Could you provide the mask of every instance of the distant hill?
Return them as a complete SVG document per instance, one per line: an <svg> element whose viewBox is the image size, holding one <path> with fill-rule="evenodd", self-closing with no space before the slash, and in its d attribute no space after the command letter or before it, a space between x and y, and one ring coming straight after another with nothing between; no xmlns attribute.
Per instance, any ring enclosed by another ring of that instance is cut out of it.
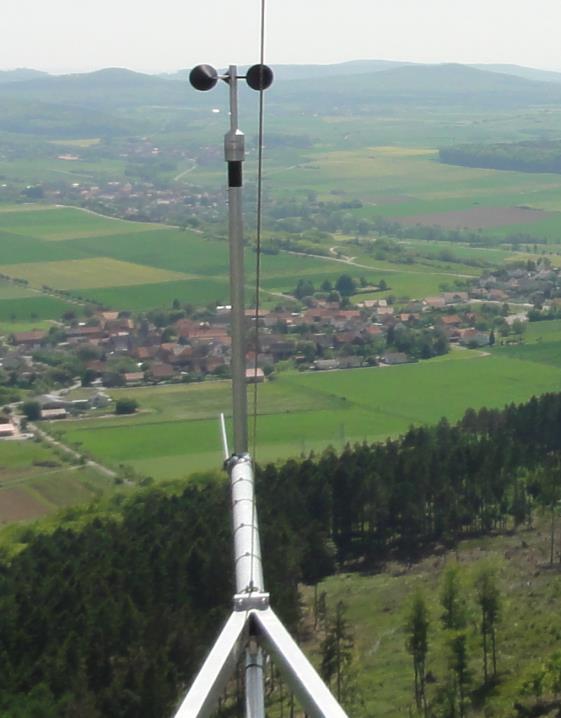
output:
<svg viewBox="0 0 561 718"><path fill-rule="evenodd" d="M540 76L539 80L521 76L525 70L530 76L534 72L540 75L540 71L514 66L499 66L514 68L512 73L490 70L491 66L474 67L460 64L428 65L375 60L367 60L332 65L287 65L273 66L275 77L274 89L269 94L268 105L271 111L312 108L316 111L330 111L335 106L350 112L374 106L392 104L466 104L478 106L506 107L557 103L561 102L561 81L551 82ZM174 85L173 79L187 81L189 70L183 70L167 77L167 84Z"/></svg>
<svg viewBox="0 0 561 718"><path fill-rule="evenodd" d="M469 66L477 69L516 76L531 80L542 82L550 82L561 83L561 72L557 72L544 70L511 64L475 64Z"/></svg>
<svg viewBox="0 0 561 718"><path fill-rule="evenodd" d="M273 114L284 115L296 112L366 114L381 107L464 106L497 109L543 105L558 105L561 101L561 81L536 80L510 74L456 64L425 65L376 60L366 60L330 65L282 65L274 67L276 81L268 96L268 109ZM149 132L154 126L161 127L161 120L156 111L166 108L172 113L194 110L208 112L209 99L206 94L192 91L187 82L188 69L164 76L149 75L120 68L107 68L95 72L55 76L31 70L11 71L0 76L13 78L9 81L0 79L0 130L46 136L103 136L126 132ZM256 99L256 94L242 83L241 89L245 97L242 104L244 111L251 107L250 96ZM226 103L226 94L222 93L215 101ZM518 67L519 71L540 72Z"/></svg>
<svg viewBox="0 0 561 718"><path fill-rule="evenodd" d="M104 108L134 105L157 104L169 104L174 105L187 103L187 93L179 83L170 83L158 77L119 68L107 68L96 72L66 75L41 77L25 81L0 84L0 98L18 97L40 101L85 107Z"/></svg>
<svg viewBox="0 0 561 718"><path fill-rule="evenodd" d="M409 65L376 72L317 78L312 84L305 80L294 80L278 83L275 95L276 100L288 100L301 102L307 105L315 104L317 109L339 103L349 107L367 106L391 103L456 104L468 103L472 106L524 106L530 104L542 104L557 103L561 101L561 87L556 83L539 82L502 73L481 70L458 64Z"/></svg>
<svg viewBox="0 0 561 718"><path fill-rule="evenodd" d="M0 84L24 81L44 77L49 77L48 73L32 69L24 68L13 69L15 70L0 71Z"/></svg>
<svg viewBox="0 0 561 718"><path fill-rule="evenodd" d="M276 80L311 79L321 77L331 77L378 72L411 64L406 62L381 60L358 60L334 64L298 64L290 65L278 64L272 65ZM165 73L157 76L167 80L187 81L190 69L184 69L174 73ZM243 73L248 66L240 67Z"/></svg>
<svg viewBox="0 0 561 718"><path fill-rule="evenodd" d="M359 60L333 64L300 64L288 65L284 64L272 66L277 80L289 80L323 78L374 73L402 67L435 67L435 65L428 65L421 63L371 59L373 60ZM556 72L527 67L514 64L471 64L464 67L488 72L504 74L540 82L561 82L561 72ZM163 73L157 76L165 80L187 81L190 69L183 69L173 73ZM240 68L244 71L245 67Z"/></svg>

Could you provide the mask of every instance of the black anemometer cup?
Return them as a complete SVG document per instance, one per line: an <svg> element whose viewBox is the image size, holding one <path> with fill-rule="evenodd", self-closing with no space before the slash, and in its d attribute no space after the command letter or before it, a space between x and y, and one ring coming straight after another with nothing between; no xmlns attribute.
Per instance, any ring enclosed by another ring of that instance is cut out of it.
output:
<svg viewBox="0 0 561 718"><path fill-rule="evenodd" d="M273 71L267 65L257 64L249 68L246 74L246 81L250 88L257 91L265 90L269 88L273 81Z"/></svg>
<svg viewBox="0 0 561 718"><path fill-rule="evenodd" d="M218 80L218 74L215 68L206 64L202 64L193 68L190 73L189 78L191 84L196 90L203 91L207 91L213 89Z"/></svg>
<svg viewBox="0 0 561 718"><path fill-rule="evenodd" d="M213 89L217 83L219 78L228 81L227 75L219 77L217 70L212 66L205 64L201 64L192 69L189 76L190 83L197 91L207 91ZM273 81L273 71L267 65L257 64L249 68L246 74L245 78L250 88L257 91L262 91L268 89L271 85Z"/></svg>

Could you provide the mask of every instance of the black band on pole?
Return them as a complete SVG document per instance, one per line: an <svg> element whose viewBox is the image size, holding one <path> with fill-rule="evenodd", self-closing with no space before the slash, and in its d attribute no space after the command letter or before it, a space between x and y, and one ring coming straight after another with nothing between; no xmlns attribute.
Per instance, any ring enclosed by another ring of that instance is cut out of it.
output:
<svg viewBox="0 0 561 718"><path fill-rule="evenodd" d="M242 187L242 161L228 161L228 187Z"/></svg>

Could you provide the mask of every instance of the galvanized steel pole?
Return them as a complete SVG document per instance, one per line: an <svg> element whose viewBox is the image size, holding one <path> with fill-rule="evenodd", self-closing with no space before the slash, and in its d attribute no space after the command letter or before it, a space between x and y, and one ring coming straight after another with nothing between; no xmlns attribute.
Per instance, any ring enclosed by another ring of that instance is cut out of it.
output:
<svg viewBox="0 0 561 718"><path fill-rule="evenodd" d="M236 574L237 595L263 591L263 582L259 536L257 524L252 463L248 451L246 361L246 329L244 299L244 255L242 197L242 164L245 158L244 136L238 126L237 66L230 65L228 75L230 93L230 129L224 138L225 157L228 167L231 322L231 361L234 437L234 455L229 463L232 490L234 547ZM265 718L264 692L264 660L262 650L251 640L246 650L245 673L246 718Z"/></svg>
<svg viewBox="0 0 561 718"><path fill-rule="evenodd" d="M228 79L230 94L230 129L224 138L225 157L228 167L229 240L230 252L231 337L231 362L234 427L234 453L240 457L248 451L247 398L245 373L246 365L245 347L244 276L244 254L242 200L242 164L245 158L245 150L244 135L238 127L237 67L233 64L229 68Z"/></svg>

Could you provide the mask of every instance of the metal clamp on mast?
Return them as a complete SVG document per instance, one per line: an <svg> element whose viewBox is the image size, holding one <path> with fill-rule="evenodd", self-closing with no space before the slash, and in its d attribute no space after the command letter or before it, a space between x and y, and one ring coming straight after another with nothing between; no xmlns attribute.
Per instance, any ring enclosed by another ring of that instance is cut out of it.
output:
<svg viewBox="0 0 561 718"><path fill-rule="evenodd" d="M245 371L246 354L244 296L244 258L242 201L243 163L245 157L244 136L238 126L238 79L245 79L252 89L262 92L272 84L273 74L268 66L260 64L251 67L244 76L238 76L236 65L231 65L225 75L219 75L211 65L199 65L190 72L190 82L196 90L211 90L221 79L229 85L230 105L230 128L225 137L224 143L228 174L231 328L232 341L231 360L234 439L234 453L224 462L230 477L231 490L236 591L233 600L233 611L177 713L175 718L205 718L211 715L242 654L245 653L245 718L265 718L264 664L264 648L273 659L310 718L347 718L345 714L312 666L269 606L269 594L265 592L260 541L254 487L253 463L248 451L247 390ZM222 419L223 440L226 447L225 427Z"/></svg>

